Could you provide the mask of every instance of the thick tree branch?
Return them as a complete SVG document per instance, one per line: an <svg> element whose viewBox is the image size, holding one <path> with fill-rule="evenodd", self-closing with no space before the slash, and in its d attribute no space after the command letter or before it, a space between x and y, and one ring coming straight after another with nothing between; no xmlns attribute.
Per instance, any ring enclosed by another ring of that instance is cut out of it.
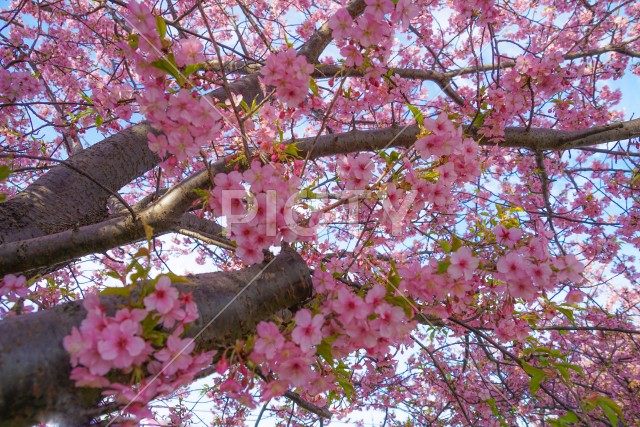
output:
<svg viewBox="0 0 640 427"><path fill-rule="evenodd" d="M0 242L8 242L27 239L101 221L107 218L106 201L112 195L92 180L64 165L58 165L38 179L26 189L7 202L0 205ZM88 173L103 186L114 192L141 175L158 163L160 159L147 147L147 134L153 130L148 123L143 122L116 134L73 156L65 162L74 168Z"/></svg>
<svg viewBox="0 0 640 427"><path fill-rule="evenodd" d="M151 225L157 234L163 234L175 228L181 217L198 197L193 190L210 188L209 172L204 169L166 192L159 200L140 212L138 221L129 216L116 218L100 223L37 238L0 245L0 275L23 272L55 263L62 262L97 252L102 252L118 246L141 240L145 236L143 224ZM500 143L500 147L523 148L533 150L563 150L627 139L640 136L640 119L578 131L567 131L546 129L506 128L504 142ZM381 150L393 147L409 147L414 143L419 133L417 124L404 127L390 127L377 130L368 130L326 135L289 142L296 142L300 156L311 159L338 154ZM224 159L211 166L211 174L229 171ZM481 145L492 146L496 144L482 141Z"/></svg>
<svg viewBox="0 0 640 427"><path fill-rule="evenodd" d="M79 301L36 313L5 319L0 324L0 378L0 427L28 426L38 422L51 421L74 427L85 424L96 414L89 409L96 405L100 397L96 390L76 389L69 378L70 368L69 356L62 346L62 339L70 333L72 326L78 326L87 314ZM301 303L311 296L310 272L301 257L291 249L283 249L282 253L269 263L255 266L234 272L207 273L189 277L193 284L175 284L182 292L193 292L194 300L198 303L199 317L189 332L189 336L196 337L197 350L210 350L229 345L253 330L256 323L267 318L276 311ZM101 302L112 312L123 302L115 297L101 297ZM209 326L209 320L216 318Z"/></svg>

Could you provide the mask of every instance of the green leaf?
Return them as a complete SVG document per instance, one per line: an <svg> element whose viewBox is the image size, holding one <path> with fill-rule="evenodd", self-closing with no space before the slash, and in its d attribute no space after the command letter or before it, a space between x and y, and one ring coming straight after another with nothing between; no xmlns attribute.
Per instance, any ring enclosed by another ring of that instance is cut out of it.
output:
<svg viewBox="0 0 640 427"><path fill-rule="evenodd" d="M454 234L452 238L451 249L451 251L456 252L462 245L462 240L460 239Z"/></svg>
<svg viewBox="0 0 640 427"><path fill-rule="evenodd" d="M558 365L555 365L556 368L560 373L564 379L568 381L570 379L570 375L569 371L566 367Z"/></svg>
<svg viewBox="0 0 640 427"><path fill-rule="evenodd" d="M91 98L82 91L79 92L82 99L86 102L90 104L93 104L93 102Z"/></svg>
<svg viewBox="0 0 640 427"><path fill-rule="evenodd" d="M185 276L178 275L174 273L170 272L166 273L165 273L161 276L167 276L173 284L174 283L178 283L190 284L194 283Z"/></svg>
<svg viewBox="0 0 640 427"><path fill-rule="evenodd" d="M414 117L417 123L418 123L421 127L424 120L424 116L422 112L418 108L414 106L409 103L405 103L410 111Z"/></svg>
<svg viewBox="0 0 640 427"><path fill-rule="evenodd" d="M313 77L310 77L310 88L313 94L317 96L319 96L319 89L317 83Z"/></svg>
<svg viewBox="0 0 640 427"><path fill-rule="evenodd" d="M143 329L143 335L146 336L150 334L155 329L158 324L158 317L149 314L142 322L141 324Z"/></svg>
<svg viewBox="0 0 640 427"><path fill-rule="evenodd" d="M139 35L137 34L130 34L128 38L128 45L134 50L136 50L138 48L139 42Z"/></svg>
<svg viewBox="0 0 640 427"><path fill-rule="evenodd" d="M402 296L388 296L384 299L393 305L397 306L402 308L408 318L412 317L413 311L410 301L406 297Z"/></svg>
<svg viewBox="0 0 640 427"><path fill-rule="evenodd" d="M173 77L180 83L183 79L179 73L178 67L172 54L169 54L168 56L152 62L150 64L155 67L161 70L166 72Z"/></svg>
<svg viewBox="0 0 640 427"><path fill-rule="evenodd" d="M542 380L544 380L547 374L543 370L523 362L522 368L526 371L525 372L531 376L530 385L530 390L533 396L540 390Z"/></svg>
<svg viewBox="0 0 640 427"><path fill-rule="evenodd" d="M320 198L320 194L315 193L308 188L304 188L306 189L302 189L298 195L298 198L303 199L316 199Z"/></svg>
<svg viewBox="0 0 640 427"><path fill-rule="evenodd" d="M146 334L145 335L146 340L150 341L153 345L157 347L161 347L164 345L166 338L165 334L162 333L158 331L153 330Z"/></svg>
<svg viewBox="0 0 640 427"><path fill-rule="evenodd" d="M346 379L338 378L337 381L338 383L344 391L346 396L350 401L353 400L354 392L355 394L355 389L351 383L347 380Z"/></svg>
<svg viewBox="0 0 640 427"><path fill-rule="evenodd" d="M104 122L104 120L102 116L101 115L97 115L95 121L95 123L96 127L100 127Z"/></svg>
<svg viewBox="0 0 640 427"><path fill-rule="evenodd" d="M156 23L156 27L158 34L162 40L166 36L167 28L165 20L161 16L157 16L155 17Z"/></svg>
<svg viewBox="0 0 640 427"><path fill-rule="evenodd" d="M569 363L561 362L554 364L557 368L561 367L573 370L578 373L581 377L584 377L584 373L581 367L577 365Z"/></svg>
<svg viewBox="0 0 640 427"><path fill-rule="evenodd" d="M566 424L571 423L577 423L579 420L578 416L573 412L569 411L569 412L557 421L561 421Z"/></svg>
<svg viewBox="0 0 640 427"><path fill-rule="evenodd" d="M621 409L616 402L609 398L604 396L598 396L596 403L603 411L609 420L612 426L617 426L619 419L623 419L623 414Z"/></svg>
<svg viewBox="0 0 640 427"><path fill-rule="evenodd" d="M496 405L495 400L493 397L485 401L491 407L492 413L493 415L497 416L499 415L499 411Z"/></svg>
<svg viewBox="0 0 640 427"><path fill-rule="evenodd" d="M545 375L543 371L542 374L539 374L532 377L530 381L530 390L532 394L533 395L534 395L540 390L541 386L541 382L546 378L546 373Z"/></svg>
<svg viewBox="0 0 640 427"><path fill-rule="evenodd" d="M100 295L114 295L121 296L127 298L130 296L132 289L129 287L108 287L100 292Z"/></svg>
<svg viewBox="0 0 640 427"><path fill-rule="evenodd" d="M567 307L557 306L559 307L556 307L558 311L567 317L567 318L571 323L571 324L575 326L575 321L574 314L572 309Z"/></svg>
<svg viewBox="0 0 640 427"><path fill-rule="evenodd" d="M114 278L120 280L122 280L122 277L117 272L113 271L110 271L106 273L106 276Z"/></svg>
<svg viewBox="0 0 640 427"><path fill-rule="evenodd" d="M563 427L568 426L572 424L578 423L579 419L576 414L570 411L567 414L562 417L555 420L549 419L551 420L548 420L549 425L556 427Z"/></svg>
<svg viewBox="0 0 640 427"><path fill-rule="evenodd" d="M7 179L10 173L10 169L8 166L4 165L0 165L0 181L3 181Z"/></svg>
<svg viewBox="0 0 640 427"><path fill-rule="evenodd" d="M197 63L193 64L190 64L185 67L183 73L182 73L185 78L188 78L190 75L204 67L204 63Z"/></svg>
<svg viewBox="0 0 640 427"><path fill-rule="evenodd" d="M285 149L284 152L296 158L300 158L299 154L299 150L296 145L295 143L291 144L288 144Z"/></svg>
<svg viewBox="0 0 640 427"><path fill-rule="evenodd" d="M320 344L316 348L316 353L324 359L327 363L333 367L335 363L332 353L332 348L330 343L325 339L323 339Z"/></svg>
<svg viewBox="0 0 640 427"><path fill-rule="evenodd" d="M133 256L133 258L149 258L150 256L150 252L149 252L148 248L140 248Z"/></svg>
<svg viewBox="0 0 640 427"><path fill-rule="evenodd" d="M438 243L441 247L445 253L450 253L452 249L451 246L451 245L448 241L444 240L439 240Z"/></svg>
<svg viewBox="0 0 640 427"><path fill-rule="evenodd" d="M439 274L443 274L447 271L448 267L451 263L449 259L446 260L438 262L438 267L436 273Z"/></svg>
<svg viewBox="0 0 640 427"><path fill-rule="evenodd" d="M487 114L485 113L480 113L476 115L472 123L472 126L475 127L481 127L483 124Z"/></svg>

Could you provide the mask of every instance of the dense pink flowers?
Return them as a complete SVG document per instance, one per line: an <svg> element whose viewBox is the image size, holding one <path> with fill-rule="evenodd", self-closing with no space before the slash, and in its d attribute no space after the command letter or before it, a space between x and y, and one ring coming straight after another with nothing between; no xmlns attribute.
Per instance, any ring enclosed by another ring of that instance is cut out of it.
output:
<svg viewBox="0 0 640 427"><path fill-rule="evenodd" d="M499 225L494 228L494 233L496 237L497 242L511 248L515 246L515 245L522 235L522 231L518 228L507 228L502 225Z"/></svg>
<svg viewBox="0 0 640 427"><path fill-rule="evenodd" d="M191 38L183 41L180 43L180 47L176 50L175 55L176 63L180 66L184 66L189 64L193 64L197 63L204 62L205 59L202 53L203 47L200 41Z"/></svg>
<svg viewBox="0 0 640 427"><path fill-rule="evenodd" d="M123 369L131 367L139 356L144 355L144 351L148 344L139 335L142 329L139 323L135 322L130 318L119 323L115 322L108 324L101 333L97 341L97 348L101 358L105 361L110 362L114 368Z"/></svg>
<svg viewBox="0 0 640 427"><path fill-rule="evenodd" d="M26 285L26 277L22 276L17 276L10 274L4 276L0 285L0 297L6 295L13 297L26 297L29 291Z"/></svg>
<svg viewBox="0 0 640 427"><path fill-rule="evenodd" d="M363 153L353 156L340 156L337 171L339 178L344 181L346 189L356 190L365 188L372 176L374 164L370 155Z"/></svg>
<svg viewBox="0 0 640 427"><path fill-rule="evenodd" d="M134 416L145 407L147 402L159 395L172 392L179 386L192 379L196 373L210 362L212 353L193 354L195 342L190 338L181 338L185 325L197 319L197 308L189 294L180 296L167 276L160 276L152 293L144 298L145 309L124 307L116 311L113 317L108 316L98 297L94 294L88 294L84 301L84 307L87 311L87 316L78 328L74 327L69 335L64 338L63 344L70 356L70 360L73 367L72 378L78 386L104 388L118 394L117 398L128 398L129 402L136 401L140 406L134 405L128 413ZM149 381L144 387L144 393L138 395L134 390L138 386L112 382L104 376L113 370L119 370L125 373L131 372L135 368L148 369ZM152 339L148 331L143 330L143 322L148 327L155 317L159 323L175 327L167 336L165 345L158 348L157 339L163 332L156 332ZM180 316L175 315L176 310L180 312Z"/></svg>
<svg viewBox="0 0 640 427"><path fill-rule="evenodd" d="M276 96L284 103L290 106L296 106L304 100L309 89L310 75L313 71L313 66L307 63L306 59L302 56L298 56L295 49L289 48L288 50L273 54L268 57L264 67L261 70L264 84L275 86L276 90Z"/></svg>
<svg viewBox="0 0 640 427"><path fill-rule="evenodd" d="M257 326L256 330L258 338L256 340L254 344L254 357L258 357L262 356L268 360L273 359L284 345L285 340L275 324L271 322L260 322Z"/></svg>
<svg viewBox="0 0 640 427"><path fill-rule="evenodd" d="M344 8L340 8L329 20L329 25L332 30L333 34L332 34L335 39L344 39L348 38L351 34L351 30L353 26L354 22L351 16L348 11Z"/></svg>
<svg viewBox="0 0 640 427"><path fill-rule="evenodd" d="M462 138L461 132L448 118L445 113L441 113L437 120L426 118L424 119L423 126L430 134L417 140L415 144L416 149L425 160L432 156L446 156L451 154L455 146Z"/></svg>
<svg viewBox="0 0 640 427"><path fill-rule="evenodd" d="M6 69L0 68L0 98L5 98L11 101L18 101L24 99L30 99L34 97L43 89L40 81L29 73L20 71L16 72L11 72Z"/></svg>
<svg viewBox="0 0 640 427"><path fill-rule="evenodd" d="M281 165L275 164L263 165L255 159L248 170L241 174L235 171L228 174L217 174L214 179L215 185L210 194L209 205L216 216L225 216L228 223L228 234L238 245L236 253L247 265L261 262L264 258L264 250L281 242L307 241L315 237L316 217L296 208L296 198L300 181L295 175L283 180L284 170ZM250 193L244 189L242 182L249 184Z"/></svg>

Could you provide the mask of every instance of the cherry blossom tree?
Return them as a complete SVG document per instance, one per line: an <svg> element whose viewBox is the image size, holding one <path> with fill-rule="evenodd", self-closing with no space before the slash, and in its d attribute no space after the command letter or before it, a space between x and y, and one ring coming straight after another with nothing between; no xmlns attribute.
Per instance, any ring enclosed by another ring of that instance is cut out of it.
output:
<svg viewBox="0 0 640 427"><path fill-rule="evenodd" d="M232 1L13 0L0 10L0 192L0 426L59 425L187 425L199 423L187 402L191 392L210 410L213 425L242 426L250 416L273 417L281 425L323 425L359 410L380 412L382 425L513 426L630 426L640 424L640 277L636 263L640 240L640 119L633 119L640 68L640 3L633 1L350 0ZM190 390L190 385L204 377L204 390Z"/></svg>

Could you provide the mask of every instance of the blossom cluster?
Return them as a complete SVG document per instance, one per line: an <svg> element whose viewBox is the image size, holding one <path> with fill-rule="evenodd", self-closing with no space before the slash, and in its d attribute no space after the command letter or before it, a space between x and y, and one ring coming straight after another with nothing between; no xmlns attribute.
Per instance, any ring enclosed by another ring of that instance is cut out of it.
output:
<svg viewBox="0 0 640 427"><path fill-rule="evenodd" d="M156 135L152 133L148 134L150 148L163 158L168 153L175 155L178 161L185 161L197 155L201 147L207 143L222 127L221 114L213 104L212 100L204 96L198 98L196 94L187 89L182 89L176 94L172 95L166 94L163 87L149 85L139 99L142 111L155 127L163 130L164 134Z"/></svg>
<svg viewBox="0 0 640 427"><path fill-rule="evenodd" d="M525 114L531 110L532 103L540 103L542 99L547 99L566 88L572 73L569 69L560 67L564 59L560 51L540 58L530 54L517 56L513 69L503 74L500 87L491 87L488 92L488 101L492 106L491 112L485 119L480 132L488 137L499 138L503 137L504 125L509 123L520 114ZM533 93L536 97L532 100Z"/></svg>
<svg viewBox="0 0 640 427"><path fill-rule="evenodd" d="M260 263L264 258L264 250L283 241L288 242L308 240L314 237L315 217L305 218L295 209L296 195L300 188L300 179L296 176L289 176L286 180L283 164L263 164L257 160L253 160L249 169L242 173L235 171L225 174L217 174L214 178L214 186L210 193L208 204L216 216L226 216L228 236L237 243L236 253L245 264ZM250 192L246 192L243 182L248 184Z"/></svg>
<svg viewBox="0 0 640 427"><path fill-rule="evenodd" d="M345 189L354 190L364 189L372 177L374 166L373 159L371 155L365 153L361 153L356 155L346 155L340 156L338 160L337 173L339 177L345 184Z"/></svg>
<svg viewBox="0 0 640 427"><path fill-rule="evenodd" d="M460 127L450 120L445 113L441 113L437 119L425 118L422 125L428 134L418 139L415 144L416 150L424 160L429 160L433 157L445 158L446 162L438 167L440 181L447 186L455 182L463 182L468 181L480 175L480 164L478 154L479 145L473 138L463 138Z"/></svg>
<svg viewBox="0 0 640 427"><path fill-rule="evenodd" d="M479 288L493 295L504 302L498 316L497 336L502 339L509 340L525 337L529 330L526 324L513 317L514 300L531 303L548 292L557 290L561 284L580 284L584 267L575 256L570 254L553 258L548 251L548 243L543 237L532 237L526 240L521 239L522 231L518 227L507 228L501 224L494 228L493 232L497 243L511 249L498 256L494 270L485 266L479 268L481 259L471 248L462 246L449 255L444 264L435 260L428 264L410 263L399 269L399 275L403 278L398 288L427 305L426 309L434 315L441 317L448 317L452 310L464 310L465 305L473 306L475 296ZM567 303L578 303L585 295L577 289L571 289L567 295Z"/></svg>
<svg viewBox="0 0 640 427"><path fill-rule="evenodd" d="M28 287L26 286L27 282L25 276L17 276L10 274L4 276L0 285L0 297L6 297L9 299L13 299L17 298L24 297L28 294Z"/></svg>
<svg viewBox="0 0 640 427"><path fill-rule="evenodd" d="M23 313L32 311L33 307L22 304L22 300L31 293L28 286L27 280L25 276L17 276L10 274L3 277L0 283L0 319L1 319L7 316L15 315L19 311Z"/></svg>
<svg viewBox="0 0 640 427"><path fill-rule="evenodd" d="M42 90L42 86L39 80L26 71L10 71L6 69L0 68L0 99L5 99L12 102L22 99L29 99L35 97Z"/></svg>
<svg viewBox="0 0 640 427"><path fill-rule="evenodd" d="M281 393L291 387L302 387L311 395L336 387L332 383L338 379L338 374L316 363L319 354L330 364L334 363L330 356L318 346L330 344L330 354L337 358L345 356L357 348L364 348L370 357L381 357L387 353L391 342L402 337L412 328L412 324L403 308L388 301L393 301L384 286L377 284L361 296L356 294L346 286L335 279L330 271L315 270L313 280L314 288L325 297L315 313L308 309L299 310L294 317L295 325L288 334L283 334L275 323L270 321L259 323L251 355L252 360L263 365L264 370L273 374L263 393L264 399Z"/></svg>
<svg viewBox="0 0 640 427"><path fill-rule="evenodd" d="M104 395L113 395L118 402L128 404L127 412L137 420L151 415L146 405L155 397L171 393L181 386L188 384L200 370L211 362L212 353L193 354L195 344L192 338L183 338L184 328L198 318L197 307L190 294L180 294L167 276L160 276L153 291L142 299L142 309L137 305L122 307L110 317L96 294L88 294L82 303L88 314L79 327L73 327L71 334L64 338L63 345L68 352L73 367L71 377L79 387L93 387L105 389ZM141 371L149 375L133 385L121 382L122 375ZM155 327L163 327L162 332L157 331Z"/></svg>
<svg viewBox="0 0 640 427"><path fill-rule="evenodd" d="M179 162L186 161L197 155L201 147L205 146L222 129L222 114L214 104L213 99L206 96L201 96L189 86L185 67L202 63L205 59L203 54L204 48L201 42L193 38L184 39L172 47L171 55L165 54L167 41L158 33L155 15L145 6L131 1L128 6L129 14L128 18L134 25L135 30L140 33L137 39L137 50L126 48L126 52L135 59L145 88L137 97L141 111L155 128L162 130L163 134L157 135L153 133L148 134L150 148L163 158L168 154L174 155ZM165 79L167 72L178 79L181 84L179 89L167 90L171 82Z"/></svg>
<svg viewBox="0 0 640 427"><path fill-rule="evenodd" d="M469 20L477 18L480 25L487 25L497 23L499 23L500 12L494 0L483 0L471 2L463 0L455 0L453 3L453 7L458 13L458 15L453 17L458 24L462 26L468 25Z"/></svg>
<svg viewBox="0 0 640 427"><path fill-rule="evenodd" d="M301 103L305 98L310 86L310 76L314 69L312 65L308 63L303 56L298 56L295 48L289 48L286 50L270 55L265 62L265 66L261 69L262 79L265 85L274 86L276 89L276 97L286 104L293 107Z"/></svg>

